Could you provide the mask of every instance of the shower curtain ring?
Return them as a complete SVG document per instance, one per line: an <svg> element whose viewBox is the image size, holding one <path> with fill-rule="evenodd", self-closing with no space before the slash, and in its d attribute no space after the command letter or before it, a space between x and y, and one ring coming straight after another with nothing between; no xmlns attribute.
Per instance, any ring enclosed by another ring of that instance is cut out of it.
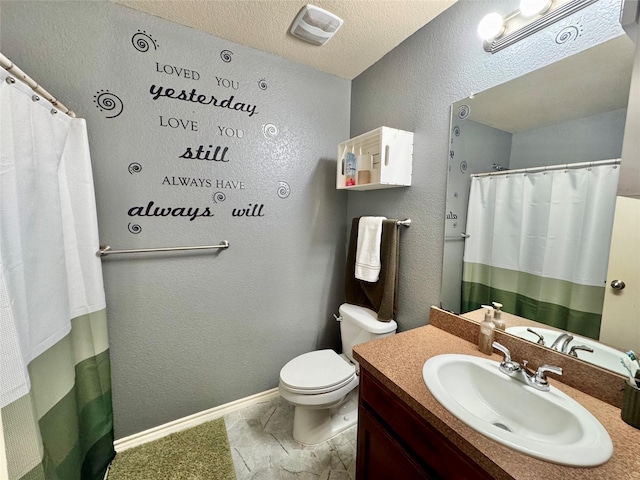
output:
<svg viewBox="0 0 640 480"><path fill-rule="evenodd" d="M6 78L6 82L9 84L15 84L16 80L12 77L9 76Z"/></svg>

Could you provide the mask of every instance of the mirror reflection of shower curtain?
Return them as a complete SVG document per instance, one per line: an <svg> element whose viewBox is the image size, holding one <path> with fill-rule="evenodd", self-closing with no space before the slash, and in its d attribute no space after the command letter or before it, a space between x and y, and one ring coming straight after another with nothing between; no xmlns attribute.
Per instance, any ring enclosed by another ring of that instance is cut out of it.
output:
<svg viewBox="0 0 640 480"><path fill-rule="evenodd" d="M616 164L577 169L558 169L535 173L519 173L472 178L466 230L470 237L465 243L462 290L462 311L474 310L493 301L503 303L505 311L571 332L598 339L600 327L619 170Z"/></svg>
<svg viewBox="0 0 640 480"><path fill-rule="evenodd" d="M7 83L8 73L0 68L0 294L0 399L1 425L6 457L6 471L0 471L0 477L14 480L31 478L101 480L114 454L110 368L104 292L100 259L96 255L98 236L94 189L85 121L59 113L51 113L52 105L43 100L33 99L33 92L21 82Z"/></svg>

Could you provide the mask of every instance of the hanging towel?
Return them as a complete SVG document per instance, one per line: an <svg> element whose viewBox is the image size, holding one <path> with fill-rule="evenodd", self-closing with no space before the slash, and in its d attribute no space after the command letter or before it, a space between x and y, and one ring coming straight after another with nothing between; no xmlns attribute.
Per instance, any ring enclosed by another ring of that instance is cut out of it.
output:
<svg viewBox="0 0 640 480"><path fill-rule="evenodd" d="M357 243L355 265L355 278L368 282L374 282L378 281L381 267L380 258L380 249L382 233L382 223L387 217L361 217L358 224Z"/></svg>
<svg viewBox="0 0 640 480"><path fill-rule="evenodd" d="M362 306L377 312L377 318L381 321L389 321L395 318L397 312L396 301L397 297L399 246L399 234L397 226L397 220L382 220L382 233L380 245L380 260L381 266L378 282L368 282L360 280L355 277L357 242L360 218L353 218L345 274L345 299L347 303Z"/></svg>

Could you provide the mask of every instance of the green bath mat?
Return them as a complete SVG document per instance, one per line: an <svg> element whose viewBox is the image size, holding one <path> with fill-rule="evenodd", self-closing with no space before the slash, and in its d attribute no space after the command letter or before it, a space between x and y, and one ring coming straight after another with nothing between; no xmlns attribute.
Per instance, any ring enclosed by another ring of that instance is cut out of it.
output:
<svg viewBox="0 0 640 480"><path fill-rule="evenodd" d="M108 475L108 480L236 480L224 419L220 418L189 429L116 454Z"/></svg>

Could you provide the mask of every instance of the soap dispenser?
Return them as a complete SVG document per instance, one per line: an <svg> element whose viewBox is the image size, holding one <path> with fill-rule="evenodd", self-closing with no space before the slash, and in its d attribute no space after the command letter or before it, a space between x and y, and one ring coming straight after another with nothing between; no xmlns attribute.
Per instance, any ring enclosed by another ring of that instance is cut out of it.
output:
<svg viewBox="0 0 640 480"><path fill-rule="evenodd" d="M481 352L488 355L492 354L493 350L492 343L493 345L495 325L492 320L492 311L494 310L492 306L482 305L482 307L487 309L483 320L480 324L480 331L478 339L478 347Z"/></svg>
<svg viewBox="0 0 640 480"><path fill-rule="evenodd" d="M495 310L494 311L493 323L496 328L503 331L505 330L505 322L501 317L502 310L500 309L504 306L500 303L496 302L492 302L492 304Z"/></svg>

